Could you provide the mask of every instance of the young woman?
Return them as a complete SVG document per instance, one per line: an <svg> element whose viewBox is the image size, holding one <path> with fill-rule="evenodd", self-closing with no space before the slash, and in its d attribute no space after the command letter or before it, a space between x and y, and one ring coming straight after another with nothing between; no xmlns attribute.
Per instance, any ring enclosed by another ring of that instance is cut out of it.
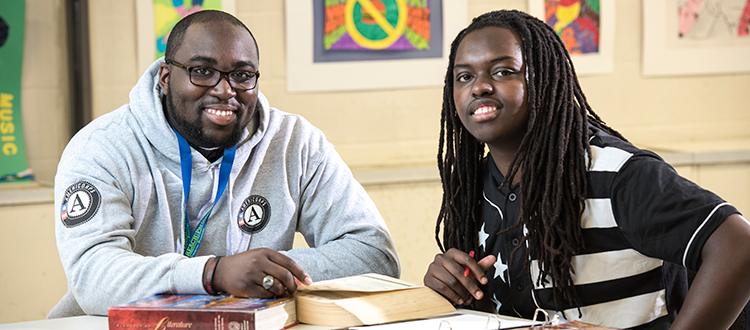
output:
<svg viewBox="0 0 750 330"><path fill-rule="evenodd" d="M438 160L444 193L435 236L442 251L429 266L423 282L456 304L530 319L537 308L557 312L565 318L620 328L678 328L717 329L730 327L750 297L750 226L732 205L681 177L656 154L636 148L594 114L581 89L569 56L555 32L541 21L519 11L494 11L478 17L453 40L445 81ZM686 297L680 297L673 270L681 266L697 272Z"/></svg>

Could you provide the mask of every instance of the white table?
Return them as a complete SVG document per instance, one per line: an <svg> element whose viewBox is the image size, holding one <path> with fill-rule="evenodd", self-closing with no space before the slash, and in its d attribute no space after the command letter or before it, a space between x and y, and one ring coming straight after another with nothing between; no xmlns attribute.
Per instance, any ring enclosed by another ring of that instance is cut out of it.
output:
<svg viewBox="0 0 750 330"><path fill-rule="evenodd" d="M64 318L39 320L15 323L0 324L0 330L91 330L108 330L108 319L104 316L77 316ZM291 328L293 330L330 330L330 327L315 326L304 324L299 324ZM491 315L489 314L470 310L460 309L456 311L462 314ZM501 316L502 319L514 320L521 320L511 317Z"/></svg>
<svg viewBox="0 0 750 330"><path fill-rule="evenodd" d="M24 322L14 323L0 324L0 329L27 330L52 330L56 329L61 330L74 330L78 329L83 330L95 330L108 329L107 317L99 316L78 316L76 317L71 317L55 319L50 319Z"/></svg>

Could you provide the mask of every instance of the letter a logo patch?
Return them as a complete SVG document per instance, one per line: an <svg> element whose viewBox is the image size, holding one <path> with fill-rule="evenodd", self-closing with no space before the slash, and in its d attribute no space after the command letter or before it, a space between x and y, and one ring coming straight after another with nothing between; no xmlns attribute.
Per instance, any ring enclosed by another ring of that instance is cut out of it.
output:
<svg viewBox="0 0 750 330"><path fill-rule="evenodd" d="M83 223L91 219L97 212L101 203L101 196L97 188L91 184L85 181L81 181L68 187L65 192L60 211L60 217L63 224L67 227L73 227Z"/></svg>
<svg viewBox="0 0 750 330"><path fill-rule="evenodd" d="M263 229L269 221L271 213L270 205L266 199L259 195L250 195L243 203L238 213L237 218L239 228L244 232L250 234L257 232Z"/></svg>

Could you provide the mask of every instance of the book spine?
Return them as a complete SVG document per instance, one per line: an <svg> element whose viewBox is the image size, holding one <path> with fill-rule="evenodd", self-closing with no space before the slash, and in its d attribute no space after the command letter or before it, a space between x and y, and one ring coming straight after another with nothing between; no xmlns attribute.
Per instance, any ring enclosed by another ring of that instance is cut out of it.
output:
<svg viewBox="0 0 750 330"><path fill-rule="evenodd" d="M144 309L120 308L110 308L108 315L109 330L165 330L169 329L179 330L183 329L198 330L255 330L255 315L249 312L239 311L223 311Z"/></svg>

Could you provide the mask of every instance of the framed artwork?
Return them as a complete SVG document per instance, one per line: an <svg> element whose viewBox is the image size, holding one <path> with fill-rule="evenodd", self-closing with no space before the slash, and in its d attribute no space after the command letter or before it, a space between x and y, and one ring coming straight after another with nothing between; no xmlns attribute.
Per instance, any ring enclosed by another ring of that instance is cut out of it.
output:
<svg viewBox="0 0 750 330"><path fill-rule="evenodd" d="M167 40L169 33L176 23L182 18L190 14L201 10L210 9L222 10L230 13L234 13L234 0L136 0L137 32L138 37L137 42L137 62L139 73L145 71L148 66L156 59L164 55Z"/></svg>
<svg viewBox="0 0 750 330"><path fill-rule="evenodd" d="M750 72L750 0L669 0L653 1L643 0L643 74L649 76L708 74Z"/></svg>
<svg viewBox="0 0 750 330"><path fill-rule="evenodd" d="M615 19L615 0L528 0L529 13L544 21L554 29L565 45L572 58L576 71L579 75L608 73L613 71L614 53Z"/></svg>
<svg viewBox="0 0 750 330"><path fill-rule="evenodd" d="M313 0L313 26L314 62L385 60L423 58L439 58L442 54L442 0L433 0L401 1L391 0L351 1L341 0L335 1Z"/></svg>
<svg viewBox="0 0 750 330"><path fill-rule="evenodd" d="M361 90L376 89L393 89L426 86L440 86L443 82L451 41L467 23L467 0L286 0L287 90L294 92ZM408 79L398 78L408 74Z"/></svg>

